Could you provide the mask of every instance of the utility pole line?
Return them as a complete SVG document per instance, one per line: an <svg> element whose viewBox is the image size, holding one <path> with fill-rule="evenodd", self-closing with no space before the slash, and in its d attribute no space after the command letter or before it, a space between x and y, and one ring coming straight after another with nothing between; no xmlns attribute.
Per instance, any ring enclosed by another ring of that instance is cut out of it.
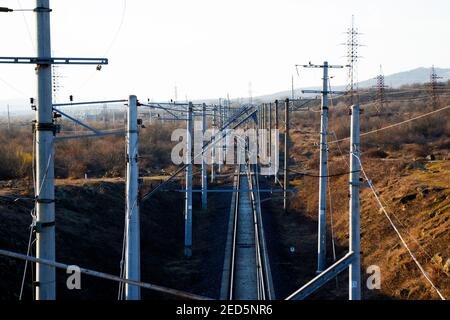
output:
<svg viewBox="0 0 450 320"><path fill-rule="evenodd" d="M350 201L349 222L350 226L349 239L349 251L354 253L349 269L349 300L361 300L361 284L360 231L360 170L361 170L359 161L360 157L360 128L359 124L360 108L358 104L351 106L351 130L350 153L350 162L351 166L350 171Z"/></svg>
<svg viewBox="0 0 450 320"><path fill-rule="evenodd" d="M190 257L192 256L192 212L193 210L192 203L192 150L193 124L193 104L189 102L187 117L187 130L186 151L185 158L187 166L186 167L186 182L185 205L185 235L184 252L185 256Z"/></svg>
<svg viewBox="0 0 450 320"><path fill-rule="evenodd" d="M125 264L125 274L127 279L140 282L140 230L139 207L139 193L138 142L137 96L130 96L128 104L127 142L127 167L126 190L126 241ZM141 300L140 287L127 284L125 286L125 294L126 300Z"/></svg>
<svg viewBox="0 0 450 320"><path fill-rule="evenodd" d="M358 104L351 106L351 121L350 162L349 187L350 191L349 210L349 251L344 257L337 261L287 298L287 300L302 300L309 296L320 288L325 284L336 277L348 267L349 269L349 300L361 300L361 263L360 240L360 189L361 185L360 176L361 165L360 158L360 128L359 124L360 108Z"/></svg>
<svg viewBox="0 0 450 320"><path fill-rule="evenodd" d="M283 202L283 208L286 213L288 209L288 198L287 191L289 183L289 172L288 168L289 162L289 121L290 123L289 114L289 107L290 103L289 99L285 99L285 119L284 152L284 181L283 188L284 186Z"/></svg>
<svg viewBox="0 0 450 320"><path fill-rule="evenodd" d="M203 139L205 135L207 122L206 121L206 104L203 104L202 109L202 208L203 210L207 209L207 171L206 156L203 145L204 144L204 140Z"/></svg>
<svg viewBox="0 0 450 320"><path fill-rule="evenodd" d="M339 94L342 92L337 92L329 91L329 76L328 72L330 68L343 68L343 66L334 66L327 64L329 63L325 61L323 65L314 65L310 63L309 65L303 65L304 68L323 68L323 91L309 90L303 90L303 93L322 93L321 119L320 142L320 160L319 187L318 238L318 263L317 273L321 273L325 270L326 260L326 202L327 182L328 170L327 172L328 153L327 139L328 137L328 94Z"/></svg>

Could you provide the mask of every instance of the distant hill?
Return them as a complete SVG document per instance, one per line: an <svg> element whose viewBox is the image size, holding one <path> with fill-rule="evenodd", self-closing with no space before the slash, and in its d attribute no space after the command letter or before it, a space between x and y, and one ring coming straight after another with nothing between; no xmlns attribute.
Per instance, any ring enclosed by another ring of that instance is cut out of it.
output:
<svg viewBox="0 0 450 320"><path fill-rule="evenodd" d="M391 87L396 88L406 85L417 84L415 83L421 84L426 83L430 81L431 68L424 68L422 67L407 71L393 74L385 77L385 84ZM450 79L450 69L435 68L436 73L441 77L444 82ZM362 88L370 87L376 85L376 79L371 79L362 82L358 85Z"/></svg>
<svg viewBox="0 0 450 320"><path fill-rule="evenodd" d="M431 68L424 68L423 67L385 76L385 84L392 88L397 88L406 85L428 83L430 78ZM0 117L4 117L7 115L6 110L6 106L8 103L11 107L11 112L12 116L33 116L30 107L28 99L20 100L19 98L14 100L0 100ZM267 102L274 101L277 99L282 100L293 95L291 91L283 91L275 93L256 97L253 99L255 103L260 102ZM439 68L435 68L437 75L443 78L442 81L448 81L450 78L450 69ZM359 83L359 88L368 88L376 85L376 79L372 78ZM315 87L310 87L308 88L299 88L295 89L295 97L302 96L301 91L303 89L309 89L318 90L321 88ZM217 103L218 99L195 100L194 103ZM344 86L335 86L334 90L342 91L347 88ZM233 101L237 101L234 98Z"/></svg>
<svg viewBox="0 0 450 320"><path fill-rule="evenodd" d="M411 70L385 76L385 84L392 88L397 88L405 85L420 84L426 83L430 81L431 68L424 68L422 67ZM282 91L284 92L279 92L254 98L255 101L266 102L278 99L284 99L292 96L292 91ZM442 81L448 81L450 78L450 69L439 68L435 68L436 73L443 78ZM363 81L359 83L359 88L368 88L376 85L376 79L374 78ZM307 89L318 90L322 88L316 87L310 87L308 88L295 89L295 97L302 96L301 90ZM337 86L332 89L339 91L345 90L346 86Z"/></svg>

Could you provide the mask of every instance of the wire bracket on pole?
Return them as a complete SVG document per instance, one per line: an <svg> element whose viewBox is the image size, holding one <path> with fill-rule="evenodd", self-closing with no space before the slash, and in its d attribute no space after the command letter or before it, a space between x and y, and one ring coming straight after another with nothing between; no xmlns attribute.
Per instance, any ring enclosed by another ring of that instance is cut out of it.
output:
<svg viewBox="0 0 450 320"><path fill-rule="evenodd" d="M50 222L36 222L33 227L33 230L37 233L42 233L43 229L53 227L56 225L56 222L54 221Z"/></svg>
<svg viewBox="0 0 450 320"><path fill-rule="evenodd" d="M33 9L33 12L47 12L49 13L53 11L52 9L44 7L35 7L37 8Z"/></svg>

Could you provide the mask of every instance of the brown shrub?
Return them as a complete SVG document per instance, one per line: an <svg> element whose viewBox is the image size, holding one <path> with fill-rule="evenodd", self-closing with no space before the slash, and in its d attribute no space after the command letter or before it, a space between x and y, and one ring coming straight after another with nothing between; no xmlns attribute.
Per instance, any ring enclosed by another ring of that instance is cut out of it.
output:
<svg viewBox="0 0 450 320"><path fill-rule="evenodd" d="M364 154L370 158L381 158L383 159L388 157L390 155L381 149L376 149L374 150L370 150Z"/></svg>

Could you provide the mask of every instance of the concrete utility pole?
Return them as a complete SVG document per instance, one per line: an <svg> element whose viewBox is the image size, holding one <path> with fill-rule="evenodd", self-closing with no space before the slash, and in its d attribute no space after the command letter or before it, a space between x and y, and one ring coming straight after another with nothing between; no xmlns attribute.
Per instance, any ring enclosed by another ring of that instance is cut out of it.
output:
<svg viewBox="0 0 450 320"><path fill-rule="evenodd" d="M55 261L55 215L54 180L54 134L55 132L53 120L52 93L52 85L51 64L37 64L37 94L36 117L35 131L36 137L36 148L37 152L36 159L36 188L37 192L36 215L36 258ZM49 0L36 0L37 30L37 57L43 60L48 59L51 55L50 13ZM36 300L52 300L56 299L56 287L55 268L40 264L36 264Z"/></svg>
<svg viewBox="0 0 450 320"><path fill-rule="evenodd" d="M272 132L271 134L272 126L272 103L269 103L268 107L269 111L269 128L268 126L269 132L268 130L269 138L269 149L270 161L270 165L271 165L273 161L272 156Z"/></svg>
<svg viewBox="0 0 450 320"><path fill-rule="evenodd" d="M218 142L219 152L218 157L219 159L218 170L220 174L222 172L223 156L223 140L224 142L223 138L222 140ZM223 120L223 109L220 99L219 102L219 133L222 130L224 121Z"/></svg>
<svg viewBox="0 0 450 320"><path fill-rule="evenodd" d="M327 155L328 149L327 145L328 129L328 95L332 93L339 93L329 91L329 79L328 72L329 68L343 68L343 66L330 66L327 61L322 65L315 65L311 64L302 66L308 68L323 68L323 91L309 90L303 90L303 93L322 93L321 120L320 143L320 151L319 196L318 242L318 266L317 273L321 273L325 270L326 260L326 205L327 175L328 177L327 166L328 159Z"/></svg>
<svg viewBox="0 0 450 320"><path fill-rule="evenodd" d="M265 106L263 103L260 108L261 116L261 121L260 125L261 133L261 140L260 151L263 157L266 153L265 136L264 130L265 128L265 124L264 119L265 115L264 114L265 110Z"/></svg>
<svg viewBox="0 0 450 320"><path fill-rule="evenodd" d="M326 203L327 177L328 173L327 169L328 155L328 148L327 144L328 132L328 65L326 61L324 65L322 102L321 115L320 147L320 170L319 174L320 178L319 183L319 206L318 245L318 272L321 272L325 270L326 260Z"/></svg>
<svg viewBox="0 0 450 320"><path fill-rule="evenodd" d="M283 207L285 212L287 212L288 206L287 190L289 186L289 172L288 168L289 162L289 121L290 123L289 116L289 107L290 103L289 99L285 99L285 128L284 151L284 181L283 188L284 186Z"/></svg>
<svg viewBox="0 0 450 320"><path fill-rule="evenodd" d="M231 113L231 102L229 94L227 94L227 104L228 108L227 115L227 119L229 116L230 111Z"/></svg>
<svg viewBox="0 0 450 320"><path fill-rule="evenodd" d="M279 102L277 99L275 102L275 129L277 130L278 134L279 135L279 119L278 108ZM279 156L279 152L278 154L279 148L278 141L280 140L278 139L277 140L277 146L276 144L277 153L276 151L278 158ZM275 183L277 183L278 177L278 171L276 171L275 174ZM279 159L279 157L277 161L278 163Z"/></svg>
<svg viewBox="0 0 450 320"><path fill-rule="evenodd" d="M192 202L192 154L193 122L193 105L190 101L187 116L187 132L186 149L185 160L187 165L186 170L186 183L185 206L185 237L184 252L185 256L190 257L192 256L192 209L193 211Z"/></svg>
<svg viewBox="0 0 450 320"><path fill-rule="evenodd" d="M267 134L268 118L268 111L267 113L268 108L267 104L264 104L263 107L264 113L263 111L264 119L264 126L263 130L264 136L265 156L266 157L268 149L268 138Z"/></svg>
<svg viewBox="0 0 450 320"><path fill-rule="evenodd" d="M7 110L8 126L8 132L11 128L10 113L10 107L8 103L7 105Z"/></svg>
<svg viewBox="0 0 450 320"><path fill-rule="evenodd" d="M223 149L222 147L223 153L224 164L225 162L226 164L227 153L227 149L231 144L230 145L230 140L229 129L226 129L225 131L226 133L224 141L225 141L225 144L223 144ZM224 103L223 111L224 115L223 117L224 121L223 125L225 126L227 123L229 119L229 102L228 98L227 98Z"/></svg>
<svg viewBox="0 0 450 320"><path fill-rule="evenodd" d="M107 126L108 119L107 116L107 106L105 103L103 106L103 117L104 127L106 130Z"/></svg>
<svg viewBox="0 0 450 320"><path fill-rule="evenodd" d="M292 74L291 81L291 96L292 100L295 100L295 96L294 81L294 77Z"/></svg>
<svg viewBox="0 0 450 320"><path fill-rule="evenodd" d="M260 139L261 121L261 105L259 105L255 108L257 108L257 116L256 130L257 131L256 136L257 145L256 148L257 153L257 157L258 159L261 154L261 143Z"/></svg>
<svg viewBox="0 0 450 320"><path fill-rule="evenodd" d="M361 300L361 282L360 241L360 170L361 170L359 161L360 155L360 128L359 123L360 109L359 105L353 105L351 108L351 125L350 158L351 169L350 178L350 203L349 220L350 224L349 241L349 251L354 253L349 269L349 300Z"/></svg>
<svg viewBox="0 0 450 320"><path fill-rule="evenodd" d="M125 263L125 272L126 278L131 280L140 281L140 230L139 207L139 179L138 156L138 137L137 100L136 96L129 96L127 120L128 118L127 129L127 168L126 191L126 240ZM125 294L126 300L140 300L140 287L127 284L125 286Z"/></svg>
<svg viewBox="0 0 450 320"><path fill-rule="evenodd" d="M212 153L211 157L212 161L211 166L211 183L214 183L215 181L215 177L216 173L215 172L216 153L215 136L217 132L217 108L218 107L214 106L213 113L213 126L212 145Z"/></svg>
<svg viewBox="0 0 450 320"><path fill-rule="evenodd" d="M36 198L36 219L34 227L36 234L36 257L40 260L55 261L55 209L54 174L54 136L56 132L56 127L53 120L52 79L51 67L53 64L100 65L108 65L108 60L104 58L55 58L51 56L50 10L49 0L36 0L36 8L32 11L36 12L37 57L0 57L0 64L36 64L37 84L37 92L36 115L33 125L35 137L36 161L36 178L35 187L37 191ZM52 266L36 263L36 269L35 296L37 300L54 300L56 296L56 289L55 268ZM12 12L17 10L2 7L1 12Z"/></svg>
<svg viewBox="0 0 450 320"><path fill-rule="evenodd" d="M202 209L207 209L207 170L206 155L203 148L204 142L202 137ZM204 137L206 130L206 104L203 104L202 109L202 133L203 137Z"/></svg>

